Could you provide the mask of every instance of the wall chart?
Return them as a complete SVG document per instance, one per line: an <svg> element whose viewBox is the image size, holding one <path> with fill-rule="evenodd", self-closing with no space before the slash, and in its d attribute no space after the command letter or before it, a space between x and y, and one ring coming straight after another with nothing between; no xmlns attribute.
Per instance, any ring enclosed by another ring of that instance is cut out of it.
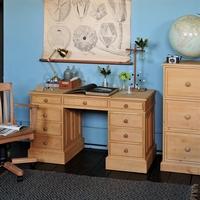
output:
<svg viewBox="0 0 200 200"><path fill-rule="evenodd" d="M62 59L67 62L113 63L128 63L130 60L129 52L125 50L130 47L130 30L131 8L131 0L45 0L44 13L44 50L42 59L48 59L54 50L58 48L67 49L69 52L65 58L60 58L59 54L55 53L51 58L54 59Z"/></svg>

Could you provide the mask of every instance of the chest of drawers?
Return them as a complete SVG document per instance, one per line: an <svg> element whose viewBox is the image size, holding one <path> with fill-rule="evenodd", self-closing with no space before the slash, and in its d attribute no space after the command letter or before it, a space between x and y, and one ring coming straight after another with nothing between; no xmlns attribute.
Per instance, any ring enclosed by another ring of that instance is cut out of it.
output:
<svg viewBox="0 0 200 200"><path fill-rule="evenodd" d="M200 62L184 62L177 64L164 64L164 89L163 112L163 160L161 163L161 171L168 171L185 173L194 174L200 174L200 156L199 152L200 148L200 94L200 83L199 79L200 75Z"/></svg>

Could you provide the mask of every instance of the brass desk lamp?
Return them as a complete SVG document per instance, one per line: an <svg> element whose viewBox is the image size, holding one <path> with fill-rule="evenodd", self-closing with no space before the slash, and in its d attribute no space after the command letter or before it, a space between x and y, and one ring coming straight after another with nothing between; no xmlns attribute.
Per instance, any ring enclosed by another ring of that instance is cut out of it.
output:
<svg viewBox="0 0 200 200"><path fill-rule="evenodd" d="M58 53L62 58L66 57L69 51L65 49L58 48L54 50L47 60L50 66L53 73L53 75L51 79L52 82L58 82L60 79L52 63L51 64L52 59L51 59L56 52L58 52Z"/></svg>

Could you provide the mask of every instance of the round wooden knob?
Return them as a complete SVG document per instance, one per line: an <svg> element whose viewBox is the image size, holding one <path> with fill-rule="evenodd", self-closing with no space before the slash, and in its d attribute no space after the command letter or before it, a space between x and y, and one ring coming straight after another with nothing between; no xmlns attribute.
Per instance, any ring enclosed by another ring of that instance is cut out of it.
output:
<svg viewBox="0 0 200 200"><path fill-rule="evenodd" d="M126 147L124 150L124 153L128 153L128 149Z"/></svg>
<svg viewBox="0 0 200 200"><path fill-rule="evenodd" d="M47 131L48 130L47 127L43 127L43 131Z"/></svg>
<svg viewBox="0 0 200 200"><path fill-rule="evenodd" d="M87 105L87 101L83 101L83 105Z"/></svg>
<svg viewBox="0 0 200 200"><path fill-rule="evenodd" d="M48 103L48 99L46 98L42 101L44 101L44 103Z"/></svg>
<svg viewBox="0 0 200 200"><path fill-rule="evenodd" d="M190 87L191 85L191 83L190 82L186 82L185 85L186 87Z"/></svg>
<svg viewBox="0 0 200 200"><path fill-rule="evenodd" d="M123 106L126 110L128 108L128 104L124 104L124 106Z"/></svg>
<svg viewBox="0 0 200 200"><path fill-rule="evenodd" d="M43 145L47 145L48 143L49 142L45 141L44 140Z"/></svg>
<svg viewBox="0 0 200 200"><path fill-rule="evenodd" d="M191 150L191 148L190 147L186 147L184 148L185 152L190 152Z"/></svg>
<svg viewBox="0 0 200 200"><path fill-rule="evenodd" d="M188 114L183 117L187 120L191 119L191 115Z"/></svg>
<svg viewBox="0 0 200 200"><path fill-rule="evenodd" d="M124 121L124 123L128 123L128 119L124 119L123 123Z"/></svg>
<svg viewBox="0 0 200 200"><path fill-rule="evenodd" d="M41 116L43 116L43 118L47 118L47 114L45 113Z"/></svg>
<svg viewBox="0 0 200 200"><path fill-rule="evenodd" d="M126 132L123 136L124 138L128 138L128 134Z"/></svg>

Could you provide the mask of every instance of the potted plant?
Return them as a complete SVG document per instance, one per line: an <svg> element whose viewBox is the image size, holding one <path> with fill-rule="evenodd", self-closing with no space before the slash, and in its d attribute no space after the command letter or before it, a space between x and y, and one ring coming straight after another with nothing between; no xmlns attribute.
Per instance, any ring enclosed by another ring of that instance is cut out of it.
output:
<svg viewBox="0 0 200 200"><path fill-rule="evenodd" d="M107 76L111 74L111 70L109 65L105 66L107 67L102 67L98 66L98 69L100 73L104 76L103 84L101 84L105 87L109 87L108 86Z"/></svg>
<svg viewBox="0 0 200 200"><path fill-rule="evenodd" d="M119 75L119 77L122 82L122 90L125 90L126 88L126 84L128 80L131 80L131 73L129 72L121 72Z"/></svg>
<svg viewBox="0 0 200 200"><path fill-rule="evenodd" d="M144 55L145 49L148 45L148 39L147 38L137 37L137 40L135 42L137 50L139 50L141 53L141 59L144 59Z"/></svg>

